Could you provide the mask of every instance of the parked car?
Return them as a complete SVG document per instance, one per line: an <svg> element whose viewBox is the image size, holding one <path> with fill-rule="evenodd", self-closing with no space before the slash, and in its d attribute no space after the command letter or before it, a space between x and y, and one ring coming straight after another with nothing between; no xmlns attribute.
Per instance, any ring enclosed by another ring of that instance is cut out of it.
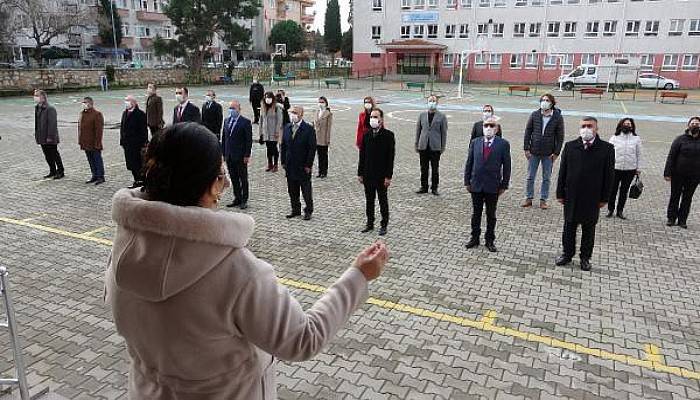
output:
<svg viewBox="0 0 700 400"><path fill-rule="evenodd" d="M188 69L189 67L189 66L183 63L174 63L173 65L172 63L172 68L179 69Z"/></svg>
<svg viewBox="0 0 700 400"><path fill-rule="evenodd" d="M63 59L59 59L49 64L49 67L57 69L67 69L86 68L90 68L90 63L88 60L84 60L69 58L65 58Z"/></svg>
<svg viewBox="0 0 700 400"><path fill-rule="evenodd" d="M644 73L639 75L638 79L638 83L639 87L644 88L662 88L668 90L679 89L680 85L679 81L672 79L666 78L662 76L652 73Z"/></svg>
<svg viewBox="0 0 700 400"><path fill-rule="evenodd" d="M164 63L154 65L153 68L156 69L171 69L173 68L173 64L168 62L164 62Z"/></svg>
<svg viewBox="0 0 700 400"><path fill-rule="evenodd" d="M143 64L139 63L141 62L136 62L132 61L121 65L119 68L124 69L139 69L143 68Z"/></svg>
<svg viewBox="0 0 700 400"><path fill-rule="evenodd" d="M244 60L238 63L235 67L237 69L244 69L259 68L263 65L262 64L259 60L253 60Z"/></svg>
<svg viewBox="0 0 700 400"><path fill-rule="evenodd" d="M16 61L12 62L4 62L0 63L0 69L16 69L27 68L27 63L24 61Z"/></svg>
<svg viewBox="0 0 700 400"><path fill-rule="evenodd" d="M224 68L225 66L225 64L221 62L209 62L205 64L205 68Z"/></svg>

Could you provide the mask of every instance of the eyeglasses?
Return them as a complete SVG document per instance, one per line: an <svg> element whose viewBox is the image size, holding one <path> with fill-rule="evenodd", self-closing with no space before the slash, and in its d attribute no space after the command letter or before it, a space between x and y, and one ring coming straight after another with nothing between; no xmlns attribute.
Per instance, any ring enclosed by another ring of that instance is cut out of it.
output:
<svg viewBox="0 0 700 400"><path fill-rule="evenodd" d="M495 126L495 124L490 124L491 123L487 124L482 125L486 128L494 128Z"/></svg>
<svg viewBox="0 0 700 400"><path fill-rule="evenodd" d="M580 127L583 128L588 128L592 129L594 128L594 124L581 124Z"/></svg>

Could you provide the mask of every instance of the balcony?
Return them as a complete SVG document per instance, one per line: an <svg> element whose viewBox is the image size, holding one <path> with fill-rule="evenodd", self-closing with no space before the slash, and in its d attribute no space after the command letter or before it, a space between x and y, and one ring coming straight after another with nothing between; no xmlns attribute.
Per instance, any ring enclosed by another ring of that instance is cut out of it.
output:
<svg viewBox="0 0 700 400"><path fill-rule="evenodd" d="M311 14L313 15L302 14L304 15L301 15L301 22L305 24L313 24L315 19L315 15Z"/></svg>
<svg viewBox="0 0 700 400"><path fill-rule="evenodd" d="M136 14L137 19L141 21L162 22L170 20L165 14L157 12L141 11L137 11Z"/></svg>
<svg viewBox="0 0 700 400"><path fill-rule="evenodd" d="M141 48L145 49L149 49L153 47L153 40L150 38L140 38L140 42Z"/></svg>
<svg viewBox="0 0 700 400"><path fill-rule="evenodd" d="M130 11L129 9L119 8L118 7L117 12L120 17L127 17L130 15Z"/></svg>

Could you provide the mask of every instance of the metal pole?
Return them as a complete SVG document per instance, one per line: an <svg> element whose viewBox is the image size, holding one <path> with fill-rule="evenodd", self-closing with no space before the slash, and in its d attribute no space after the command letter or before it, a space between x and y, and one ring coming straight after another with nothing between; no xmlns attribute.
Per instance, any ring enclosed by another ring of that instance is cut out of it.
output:
<svg viewBox="0 0 700 400"><path fill-rule="evenodd" d="M463 77L464 61L464 57L465 53L463 50L460 54L460 68L459 75L458 94L458 98L462 99L463 95Z"/></svg>
<svg viewBox="0 0 700 400"><path fill-rule="evenodd" d="M114 2L111 0L110 1L111 21L113 33L113 40L114 54L114 58L117 59L118 55L118 51L116 37L116 32L114 22Z"/></svg>
<svg viewBox="0 0 700 400"><path fill-rule="evenodd" d="M12 349L17 376L16 380L18 384L20 393L20 398L23 400L30 400L24 364L21 353L21 347L19 343L19 337L16 324L14 310L8 291L7 280L8 273L6 268L0 266L0 293L1 293L5 303L7 318L7 326L9 330L10 342Z"/></svg>

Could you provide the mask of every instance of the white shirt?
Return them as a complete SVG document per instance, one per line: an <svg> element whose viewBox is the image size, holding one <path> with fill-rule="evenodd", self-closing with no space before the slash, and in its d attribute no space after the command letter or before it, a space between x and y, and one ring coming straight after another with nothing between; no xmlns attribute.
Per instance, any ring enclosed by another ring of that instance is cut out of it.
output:
<svg viewBox="0 0 700 400"><path fill-rule="evenodd" d="M620 135L614 135L610 138L609 142L614 145L615 151L615 170L640 170L642 166L642 149L641 138L632 134L628 134L620 133Z"/></svg>

